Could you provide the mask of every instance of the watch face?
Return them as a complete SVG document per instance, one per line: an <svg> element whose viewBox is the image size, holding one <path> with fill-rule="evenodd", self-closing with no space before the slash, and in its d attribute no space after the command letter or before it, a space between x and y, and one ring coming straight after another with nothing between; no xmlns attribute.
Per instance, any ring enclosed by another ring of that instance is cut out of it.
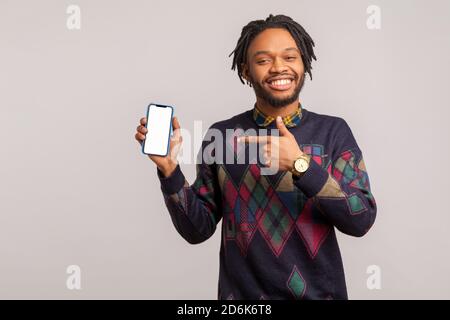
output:
<svg viewBox="0 0 450 320"><path fill-rule="evenodd" d="M295 163L295 168L297 171L302 173L306 171L308 167L308 164L306 160L304 159L297 159Z"/></svg>

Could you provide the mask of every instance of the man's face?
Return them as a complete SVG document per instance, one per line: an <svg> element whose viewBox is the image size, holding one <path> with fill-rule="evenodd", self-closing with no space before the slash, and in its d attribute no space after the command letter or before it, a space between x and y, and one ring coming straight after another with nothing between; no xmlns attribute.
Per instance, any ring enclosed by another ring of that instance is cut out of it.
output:
<svg viewBox="0 0 450 320"><path fill-rule="evenodd" d="M251 43L247 51L247 64L243 65L243 76L252 83L256 96L264 100L273 107L282 107L297 101L304 82L304 66L302 61L300 52L295 41L291 35L287 30L279 28L271 28L265 30L256 36Z"/></svg>

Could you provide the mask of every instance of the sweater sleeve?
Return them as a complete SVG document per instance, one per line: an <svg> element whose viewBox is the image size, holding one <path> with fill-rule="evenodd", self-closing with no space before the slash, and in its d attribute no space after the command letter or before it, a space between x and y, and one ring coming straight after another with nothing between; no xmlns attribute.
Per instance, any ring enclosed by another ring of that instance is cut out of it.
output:
<svg viewBox="0 0 450 320"><path fill-rule="evenodd" d="M299 178L294 180L294 184L303 191L308 198L314 198L314 202L320 210L337 229L346 234L354 236L360 237L367 233L375 221L377 209L375 199L371 191L368 174L364 162L362 153L355 140L350 128L345 121L341 119L340 128L336 134L335 147L332 160L330 165L327 170L313 160L311 160L309 169Z"/></svg>
<svg viewBox="0 0 450 320"><path fill-rule="evenodd" d="M217 224L222 217L220 205L220 192L215 168L215 164L208 164L198 160L196 167L196 178L193 184L189 185L178 164L175 170L169 177L165 177L158 168L157 171L165 203L175 228L180 235L188 242L192 244L198 244L208 239L214 234ZM205 141L199 153L199 160L205 145Z"/></svg>

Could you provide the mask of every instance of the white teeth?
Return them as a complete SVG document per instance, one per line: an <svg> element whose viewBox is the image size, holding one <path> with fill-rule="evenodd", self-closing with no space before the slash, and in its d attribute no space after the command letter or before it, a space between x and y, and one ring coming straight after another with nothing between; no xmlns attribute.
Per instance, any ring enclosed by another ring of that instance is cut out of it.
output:
<svg viewBox="0 0 450 320"><path fill-rule="evenodd" d="M276 80L271 82L272 85L276 85L277 86L289 84L291 83L291 80L289 79L284 79L280 80Z"/></svg>

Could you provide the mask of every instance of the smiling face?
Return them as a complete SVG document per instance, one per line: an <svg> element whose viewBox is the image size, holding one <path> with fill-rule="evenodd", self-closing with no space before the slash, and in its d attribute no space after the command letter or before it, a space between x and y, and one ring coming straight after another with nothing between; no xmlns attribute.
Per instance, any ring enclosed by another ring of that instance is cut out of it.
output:
<svg viewBox="0 0 450 320"><path fill-rule="evenodd" d="M247 63L243 65L243 75L245 79L251 82L257 97L263 100L273 107L283 107L297 101L304 82L305 72L300 52L295 41L287 29L277 28L270 28L263 31L256 36L250 44L247 53Z"/></svg>

